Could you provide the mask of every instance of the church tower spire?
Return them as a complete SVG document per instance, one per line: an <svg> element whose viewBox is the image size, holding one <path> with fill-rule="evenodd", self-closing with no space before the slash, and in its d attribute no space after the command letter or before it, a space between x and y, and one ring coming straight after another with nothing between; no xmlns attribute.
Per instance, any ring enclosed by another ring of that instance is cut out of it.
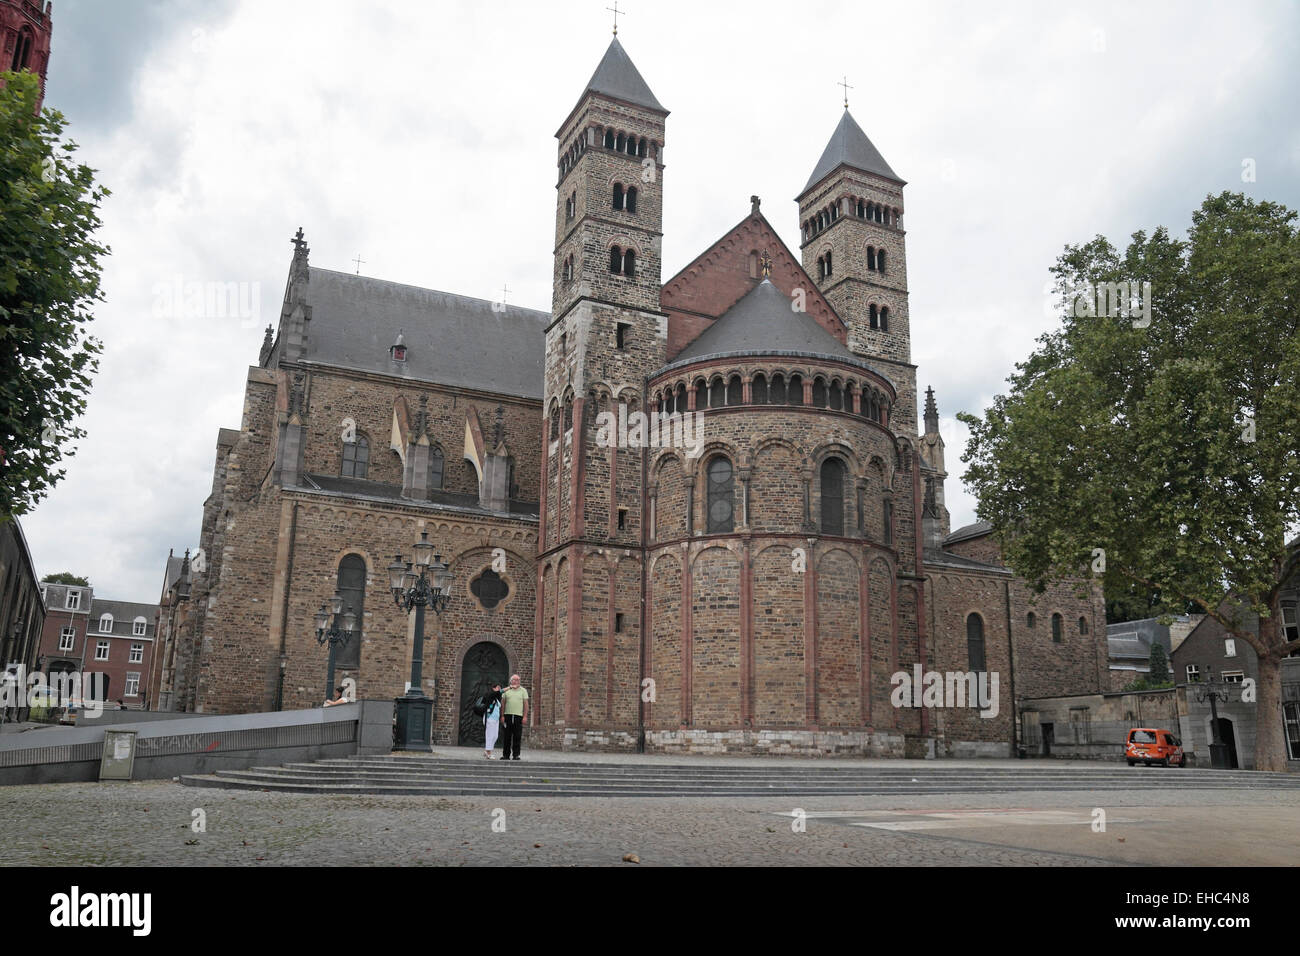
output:
<svg viewBox="0 0 1300 956"><path fill-rule="evenodd" d="M846 108L798 198L804 267L848 327L848 348L878 365L898 387L899 397L890 421L895 431L910 435L917 434L917 399L914 366L911 362L902 190L905 185Z"/></svg>
<svg viewBox="0 0 1300 956"><path fill-rule="evenodd" d="M559 128L552 317L546 333L542 499L540 508L538 649L542 650L534 677L541 721L548 727L581 727L579 676L595 665L582 657L594 632L619 645L621 656L601 665L632 684L617 688L618 699L636 700L640 609L630 597L640 577L644 447L626 436L613 440L599 422L643 412L645 378L667 362L667 318L661 307L661 252L665 122L668 115L617 38L613 38L574 107ZM616 575L611 560L617 563L620 597L596 583L602 574ZM617 603L617 612L593 616L589 608ZM557 588L567 595L564 610L556 608Z"/></svg>

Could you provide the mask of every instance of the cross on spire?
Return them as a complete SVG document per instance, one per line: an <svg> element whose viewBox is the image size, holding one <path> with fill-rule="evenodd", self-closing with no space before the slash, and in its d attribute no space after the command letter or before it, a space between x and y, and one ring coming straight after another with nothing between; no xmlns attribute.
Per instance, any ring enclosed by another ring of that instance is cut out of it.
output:
<svg viewBox="0 0 1300 956"><path fill-rule="evenodd" d="M359 274L359 269L360 265L365 263L365 260L361 259L358 253L358 256L352 260L356 266L356 274L360 275Z"/></svg>
<svg viewBox="0 0 1300 956"><path fill-rule="evenodd" d="M302 227L300 226L291 241L295 248L296 253L301 253L305 251L307 245L305 239Z"/></svg>
<svg viewBox="0 0 1300 956"><path fill-rule="evenodd" d="M845 75L842 82L839 82L835 85L841 85L844 89L844 107L847 112L849 106L847 93L849 89L854 88L847 83L847 76Z"/></svg>
<svg viewBox="0 0 1300 956"><path fill-rule="evenodd" d="M605 8L609 11L613 12L614 18L613 35L617 36L618 31L617 24L617 19L620 12L624 13L625 16L627 11L620 11L618 8L617 0L614 0L614 6Z"/></svg>

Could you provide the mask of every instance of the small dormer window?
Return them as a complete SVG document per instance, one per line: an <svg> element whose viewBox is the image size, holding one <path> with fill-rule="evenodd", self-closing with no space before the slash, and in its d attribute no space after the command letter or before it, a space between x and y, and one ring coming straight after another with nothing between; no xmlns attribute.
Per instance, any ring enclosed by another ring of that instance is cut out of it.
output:
<svg viewBox="0 0 1300 956"><path fill-rule="evenodd" d="M390 358L396 362L405 362L407 357L407 348L404 343L404 330L399 330L399 334L390 349Z"/></svg>

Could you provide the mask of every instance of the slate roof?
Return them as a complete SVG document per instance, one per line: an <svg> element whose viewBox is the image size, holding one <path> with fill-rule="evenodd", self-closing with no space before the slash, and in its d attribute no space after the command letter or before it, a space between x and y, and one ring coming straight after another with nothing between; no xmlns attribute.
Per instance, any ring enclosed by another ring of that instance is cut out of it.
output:
<svg viewBox="0 0 1300 956"><path fill-rule="evenodd" d="M498 312L491 301L311 267L307 294L312 310L305 361L406 377L410 379L537 399L543 396L544 331L551 314L507 304ZM407 361L394 363L388 352L400 333L404 333Z"/></svg>
<svg viewBox="0 0 1300 956"><path fill-rule="evenodd" d="M432 506L444 509L471 512L483 515L499 515L502 513L480 508L478 495L440 491L431 492L429 501L417 500L403 497L401 486L371 480L331 475L304 474L301 489L321 492L333 495L343 495L397 503L410 506ZM509 515L535 517L539 515L539 502L510 500Z"/></svg>
<svg viewBox="0 0 1300 956"><path fill-rule="evenodd" d="M171 554L167 559L164 578L163 593L165 594L178 579L182 570L184 558L180 555Z"/></svg>
<svg viewBox="0 0 1300 956"><path fill-rule="evenodd" d="M994 530L990 521L979 521L960 528L950 533L944 540L944 544L949 544L985 535L990 533Z"/></svg>
<svg viewBox="0 0 1300 956"><path fill-rule="evenodd" d="M668 112L658 101L618 40L615 36L583 92L595 92L664 113Z"/></svg>
<svg viewBox="0 0 1300 956"><path fill-rule="evenodd" d="M827 176L841 164L866 172L873 173L902 184L903 180L892 170L881 154L854 120L846 108L801 195L805 193Z"/></svg>
<svg viewBox="0 0 1300 956"><path fill-rule="evenodd" d="M806 313L793 311L789 297L765 278L679 353L669 367L714 356L791 354L825 357L870 368Z"/></svg>
<svg viewBox="0 0 1300 956"><path fill-rule="evenodd" d="M154 615L158 609L158 605L94 598L91 603L91 610L88 628L90 635L99 634L99 619L106 613L112 615L113 621L112 633L116 636L140 636L132 634L134 618L141 617L146 620L146 634L141 636L153 636Z"/></svg>
<svg viewBox="0 0 1300 956"><path fill-rule="evenodd" d="M926 549L923 553L923 563L927 565L952 568L958 570L979 571L1007 576L1012 576L1012 572L1005 567L938 550Z"/></svg>

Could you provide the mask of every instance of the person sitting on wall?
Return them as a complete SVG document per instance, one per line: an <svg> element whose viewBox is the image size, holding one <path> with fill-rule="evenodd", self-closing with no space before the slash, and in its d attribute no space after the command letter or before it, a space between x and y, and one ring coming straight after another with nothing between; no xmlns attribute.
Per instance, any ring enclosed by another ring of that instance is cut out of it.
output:
<svg viewBox="0 0 1300 956"><path fill-rule="evenodd" d="M336 697L331 700L327 699L322 706L327 707L350 702L344 695L344 688L340 686L336 688Z"/></svg>

